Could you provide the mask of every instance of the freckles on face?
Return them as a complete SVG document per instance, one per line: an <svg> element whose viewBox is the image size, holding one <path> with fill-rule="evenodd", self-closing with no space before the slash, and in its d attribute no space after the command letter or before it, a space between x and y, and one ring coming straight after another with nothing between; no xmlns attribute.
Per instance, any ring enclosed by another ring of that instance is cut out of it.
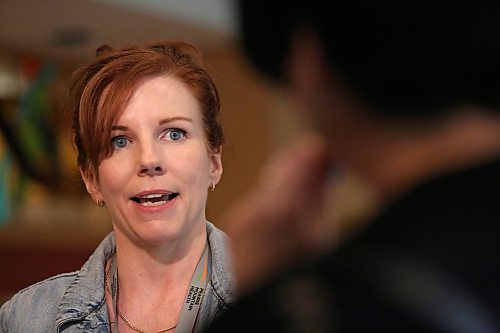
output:
<svg viewBox="0 0 500 333"><path fill-rule="evenodd" d="M208 188L213 181L217 182L222 171L220 156L208 153L199 104L187 87L174 78L161 76L146 79L139 84L123 112L113 125L111 143L113 153L100 164L98 185L115 226L125 230L136 237L146 237L149 228L154 228L157 235L167 230L188 231L189 227L205 221L205 207Z"/></svg>

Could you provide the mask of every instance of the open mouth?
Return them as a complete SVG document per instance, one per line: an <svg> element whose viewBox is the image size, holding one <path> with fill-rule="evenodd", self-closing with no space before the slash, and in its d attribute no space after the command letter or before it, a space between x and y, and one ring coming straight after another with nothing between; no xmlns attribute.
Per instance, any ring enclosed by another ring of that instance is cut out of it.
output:
<svg viewBox="0 0 500 333"><path fill-rule="evenodd" d="M161 193L154 194L150 194L142 196L137 196L131 197L131 200L143 206L157 206L165 204L177 197L180 194L178 193L172 192L174 193L167 193L159 194Z"/></svg>

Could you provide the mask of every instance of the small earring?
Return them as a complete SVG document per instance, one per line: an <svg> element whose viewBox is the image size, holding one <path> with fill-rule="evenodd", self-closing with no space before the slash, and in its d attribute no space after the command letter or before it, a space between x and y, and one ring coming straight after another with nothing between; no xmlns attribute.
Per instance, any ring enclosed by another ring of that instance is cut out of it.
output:
<svg viewBox="0 0 500 333"><path fill-rule="evenodd" d="M211 184L211 191L212 193L215 189L215 185L213 181Z"/></svg>
<svg viewBox="0 0 500 333"><path fill-rule="evenodd" d="M104 200L102 200L102 201L98 199L97 201L96 199L96 203L99 207L103 207L105 204Z"/></svg>

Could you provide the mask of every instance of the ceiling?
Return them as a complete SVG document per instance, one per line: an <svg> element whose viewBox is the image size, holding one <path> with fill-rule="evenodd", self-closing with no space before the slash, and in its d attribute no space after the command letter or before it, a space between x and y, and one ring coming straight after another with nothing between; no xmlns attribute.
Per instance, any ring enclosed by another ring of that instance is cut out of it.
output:
<svg viewBox="0 0 500 333"><path fill-rule="evenodd" d="M72 60L84 59L92 55L97 47L103 44L118 46L161 39L178 39L189 40L204 49L216 48L234 40L236 36L232 0L52 0L0 0L0 49L8 48L20 51L33 51L40 55Z"/></svg>

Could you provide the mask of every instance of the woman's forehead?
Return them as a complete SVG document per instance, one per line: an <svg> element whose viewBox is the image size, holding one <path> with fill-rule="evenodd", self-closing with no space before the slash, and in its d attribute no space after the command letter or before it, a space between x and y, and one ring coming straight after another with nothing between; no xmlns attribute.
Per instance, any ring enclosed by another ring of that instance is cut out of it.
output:
<svg viewBox="0 0 500 333"><path fill-rule="evenodd" d="M145 79L138 83L120 114L115 118L118 122L145 117L174 118L182 118L191 119L195 122L201 122L201 113L200 104L192 92L190 88L178 79L170 76L153 76Z"/></svg>

